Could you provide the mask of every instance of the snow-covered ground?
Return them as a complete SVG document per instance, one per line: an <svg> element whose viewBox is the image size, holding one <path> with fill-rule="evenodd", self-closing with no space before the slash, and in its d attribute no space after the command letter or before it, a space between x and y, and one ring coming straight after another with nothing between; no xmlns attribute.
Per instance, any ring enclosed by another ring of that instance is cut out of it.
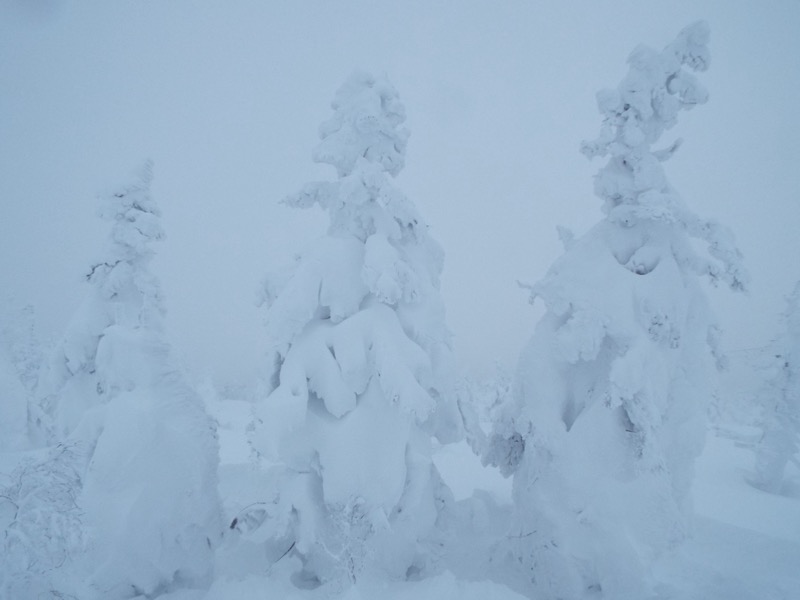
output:
<svg viewBox="0 0 800 600"><path fill-rule="evenodd" d="M696 517L694 537L658 565L656 574L664 583L661 593L662 598L740 600L792 600L800 598L800 472L795 465L788 473L783 495L768 494L746 483L752 469L753 451L736 438L721 433L709 435L705 449L697 464L694 491ZM740 428L739 432L749 436L753 432Z"/></svg>
<svg viewBox="0 0 800 600"><path fill-rule="evenodd" d="M598 93L603 122L598 138L581 146L586 156L609 159L594 179L605 217L584 235L559 230L565 253L529 291L546 306L513 378L498 375L488 382L458 380L440 287L444 253L413 204L393 181L405 163L405 110L388 78L357 72L338 90L313 157L335 168L338 179L310 183L285 201L298 209L318 205L330 214L329 232L293 261L293 268L266 276L259 298L265 317L268 364L263 366L258 389L190 385L166 338L162 290L149 266L163 233L150 189L151 163L146 163L138 182L111 194L102 214L112 222L109 247L85 275L91 290L60 339L45 353L35 339L31 313L0 334L0 599L153 600L497 599L502 600L800 599L800 465L797 461L799 405L800 284L795 288L782 332L771 346L740 351L708 411L717 368L725 365L721 334L695 275L743 292L749 280L733 238L722 226L692 213L668 182L661 165L681 145L656 143L681 111L706 102L708 95L697 77L709 64L707 23L697 21L661 52L639 45L628 61L631 70L615 90Z"/></svg>
<svg viewBox="0 0 800 600"><path fill-rule="evenodd" d="M757 428L727 423L709 430L705 449L697 463L693 492L696 517L693 537L657 563L653 572L660 584L655 591L657 600L795 600L800 597L800 469L796 463L788 466L783 494L775 495L756 489L747 482L753 463L752 445L758 434ZM514 599L522 597L504 586L489 582L468 582L449 573L427 580L406 583L362 582L341 595L328 589L306 590L279 587L280 577L269 577L294 566L288 556L270 570L265 562L261 574L239 573L229 564L219 566L229 569L229 574L221 573L208 595L172 595L169 600L247 600L268 597L314 600L338 596L345 600L387 599L444 600ZM221 449L221 494L227 517L232 518L246 506L260 500L259 478L249 462L245 431L250 419L250 404L242 401L210 402L209 408L218 423ZM458 500L465 500L481 489L500 505L510 503L510 480L502 478L496 469L482 466L464 442L440 447L435 455L435 463Z"/></svg>

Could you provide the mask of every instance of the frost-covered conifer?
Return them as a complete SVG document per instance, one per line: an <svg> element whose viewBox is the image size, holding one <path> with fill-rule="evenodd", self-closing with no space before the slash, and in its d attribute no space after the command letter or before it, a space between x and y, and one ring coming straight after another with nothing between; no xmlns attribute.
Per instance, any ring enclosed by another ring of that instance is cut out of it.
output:
<svg viewBox="0 0 800 600"><path fill-rule="evenodd" d="M797 455L800 433L800 283L798 283L789 298L783 320L784 329L776 341L768 349L775 358L775 372L763 393L762 403L763 415L763 433L756 450L755 477L753 483L760 488L772 492L779 492L782 486L786 465Z"/></svg>
<svg viewBox="0 0 800 600"><path fill-rule="evenodd" d="M607 598L641 598L645 567L655 554L684 537L690 512L689 490L694 460L704 444L704 415L719 337L700 287L699 275L741 291L747 284L740 257L728 230L691 212L667 180L661 164L678 148L678 141L663 149L653 149L663 133L674 125L679 112L705 102L708 94L690 71L705 71L709 61L707 24L701 22L688 27L661 52L640 45L629 57L629 72L617 88L597 94L603 122L599 138L582 146L587 157L609 157L595 179L595 193L603 200L605 217L584 236L565 238L565 252L532 289L531 299L542 298L547 310L519 361L513 409L496 428L494 455L514 461L501 467L514 471L515 529L509 536L512 552L525 570L523 582L547 597L577 598L601 590Z"/></svg>
<svg viewBox="0 0 800 600"><path fill-rule="evenodd" d="M218 447L213 427L197 394L189 387L170 359L170 349L163 336L161 322L163 310L158 282L148 269L153 252L150 244L163 238L158 209L150 193L152 164L146 163L139 181L109 196L100 215L112 221L111 244L104 257L93 266L87 276L91 291L72 321L51 362L47 409L53 420L53 436L79 448L85 460L76 466L81 489L75 493L89 540L90 552L78 562L84 588L74 590L82 597L123 598L185 586L203 586L211 580L212 548L221 529L217 488Z"/></svg>
<svg viewBox="0 0 800 600"><path fill-rule="evenodd" d="M258 408L254 446L263 457L278 462L282 481L268 505L273 538L284 538L304 562L304 575L312 581L353 581L363 572L377 571L396 579L427 568L423 542L434 526L444 490L431 460L430 435L446 442L460 436L460 424L450 392L450 346L438 289L443 253L412 203L395 186L392 178L403 168L407 133L402 127L406 113L393 86L384 78L357 72L338 91L333 102L334 116L322 125L314 160L336 167L337 181L312 183L285 201L291 206L306 208L317 204L330 215L329 233L300 258L289 277L267 279L264 297L268 306L267 332L275 352L274 389Z"/></svg>
<svg viewBox="0 0 800 600"><path fill-rule="evenodd" d="M33 400L42 360L40 348L35 333L32 306L27 306L20 310L7 306L0 317L0 450L19 449L28 446L31 441L32 418L36 413L37 408Z"/></svg>
<svg viewBox="0 0 800 600"><path fill-rule="evenodd" d="M49 362L49 369L42 386L44 412L51 417L51 438L58 441L66 439L92 409L107 403L110 393L102 371L98 369L97 358L101 341L112 328L121 327L156 333L160 332L163 310L158 281L150 274L149 265L153 255L152 243L163 239L163 232L159 220L160 212L149 192L153 166L149 161L144 167L138 182L107 196L100 211L101 217L112 222L110 243L103 256L93 264L85 276L90 288L89 293L72 318L62 339L57 345Z"/></svg>

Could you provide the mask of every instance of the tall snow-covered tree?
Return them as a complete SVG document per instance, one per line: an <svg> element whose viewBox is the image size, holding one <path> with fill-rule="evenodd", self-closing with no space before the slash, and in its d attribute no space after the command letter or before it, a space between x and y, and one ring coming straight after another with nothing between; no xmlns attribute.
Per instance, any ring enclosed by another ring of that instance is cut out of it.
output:
<svg viewBox="0 0 800 600"><path fill-rule="evenodd" d="M72 318L64 335L53 352L42 387L44 410L51 418L49 425L51 441L61 441L70 436L89 412L107 403L110 397L103 373L97 369L97 355L101 342L108 332L120 327L156 333L160 332L163 309L159 284L150 272L149 264L154 254L152 244L164 238L160 222L160 212L149 192L152 175L152 165L149 161L144 167L137 183L110 194L106 197L100 211L101 217L112 222L110 244L102 256L91 267L85 277L90 287L89 293Z"/></svg>
<svg viewBox="0 0 800 600"><path fill-rule="evenodd" d="M800 283L798 283L789 297L786 310L783 316L783 330L774 343L769 346L768 350L774 358L774 372L762 393L763 427L762 436L756 448L755 477L753 483L760 488L772 492L779 492L783 483L785 467L792 460L796 460L800 439Z"/></svg>
<svg viewBox="0 0 800 600"><path fill-rule="evenodd" d="M79 597L125 598L141 594L147 595L181 586L201 586L208 583L212 572L213 545L221 530L217 483L218 448L214 429L199 399L170 359L170 350L162 332L162 304L159 284L148 268L153 254L152 243L163 239L159 210L150 192L152 164L146 163L137 182L107 196L100 215L112 222L110 244L103 258L94 264L86 277L91 289L56 349L50 367L45 413L52 417L52 441L77 450L70 454L80 487L74 491L84 529L89 532L88 553L75 558L75 572L84 575L64 584ZM41 467L35 473L56 474L66 471ZM40 496L45 504L52 496Z"/></svg>
<svg viewBox="0 0 800 600"><path fill-rule="evenodd" d="M546 311L519 360L513 405L497 425L488 455L507 472L514 471L515 530L510 533L511 551L525 571L520 583L549 598L577 598L600 591L608 598L641 598L648 563L656 554L685 537L690 509L689 491L694 460L704 445L706 404L717 351L718 331L701 290L701 276L741 291L747 283L740 256L727 229L693 214L667 180L662 165L678 148L679 141L661 149L653 149L663 133L675 125L679 112L707 101L707 92L691 72L706 70L709 61L707 24L700 22L686 28L661 52L641 45L628 57L629 72L616 89L597 94L603 122L599 137L581 148L588 157L608 157L595 179L595 192L603 201L604 218L580 238L561 231L566 251L531 290L531 301L542 298Z"/></svg>
<svg viewBox="0 0 800 600"><path fill-rule="evenodd" d="M449 337L438 287L444 255L413 204L396 188L392 178L403 168L408 133L402 126L406 114L394 87L384 78L356 72L335 94L333 116L320 127L321 142L314 152L315 161L332 165L338 173L337 181L312 183L285 201L301 209L318 205L330 214L329 232L300 257L289 277L269 277L264 287L267 333L275 355L274 388L258 408L254 446L264 459L276 461L283 484L276 485L274 502L267 502L275 537L284 537L304 563L304 576L313 581L346 583L368 570L398 579L431 566L422 543L434 526L444 490L431 459L431 435L448 442L460 436L460 423L451 390Z"/></svg>

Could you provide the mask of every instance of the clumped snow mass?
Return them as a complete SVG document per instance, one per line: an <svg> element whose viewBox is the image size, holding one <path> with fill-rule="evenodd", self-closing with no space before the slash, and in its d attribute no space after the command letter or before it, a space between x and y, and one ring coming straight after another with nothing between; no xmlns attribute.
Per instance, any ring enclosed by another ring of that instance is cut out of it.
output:
<svg viewBox="0 0 800 600"><path fill-rule="evenodd" d="M309 183L284 200L289 207L325 211L329 228L282 270L268 274L259 289L267 349L261 380L221 389L192 379L174 356L163 323L165 301L150 265L165 237L152 188L153 164L147 161L131 183L106 196L99 214L111 227L109 242L85 272L86 297L58 340L40 340L33 308L8 301L0 309L0 600L66 599L81 600L330 600L590 600L789 600L800 596L800 283L789 298L782 325L770 346L726 358L704 284L745 292L750 282L732 235L724 226L695 214L668 181L663 166L681 145L661 141L682 113L709 100L698 76L709 67L709 28L701 21L688 27L661 51L639 45L628 58L628 73L616 88L597 94L602 123L598 137L581 145L586 157L606 160L594 180L603 216L582 236L559 227L564 252L529 292L545 309L514 371L481 378L457 371L440 288L445 256L415 205L399 188L409 138L404 104L388 78L355 71L337 91L312 159L335 170L333 179Z"/></svg>

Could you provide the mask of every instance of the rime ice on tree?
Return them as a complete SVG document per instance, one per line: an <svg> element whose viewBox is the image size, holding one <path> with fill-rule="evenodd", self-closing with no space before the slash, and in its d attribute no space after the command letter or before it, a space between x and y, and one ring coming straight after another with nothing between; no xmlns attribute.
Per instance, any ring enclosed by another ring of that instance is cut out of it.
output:
<svg viewBox="0 0 800 600"><path fill-rule="evenodd" d="M53 416L52 441L79 449L75 461L80 489L74 490L84 527L91 532L88 554L74 557L84 587L74 592L80 597L127 598L133 592L150 595L162 589L205 585L210 581L214 544L221 528L216 484L218 449L213 427L199 399L170 360L170 350L162 332L161 319L163 311L159 285L149 269L153 243L163 238L158 209L150 193L152 164L146 163L138 182L108 196L100 215L112 222L110 245L103 259L93 265L86 277L92 289L71 322L50 363L49 391L43 412Z"/></svg>
<svg viewBox="0 0 800 600"><path fill-rule="evenodd" d="M396 579L429 566L422 543L435 523L443 489L430 457L430 435L448 442L461 434L450 392L450 347L438 287L443 255L412 203L395 186L391 178L403 168L407 133L401 126L406 116L396 91L386 79L357 72L338 90L333 103L334 116L322 125L314 160L336 167L337 181L312 183L286 200L289 205L306 208L317 204L331 216L328 234L301 257L289 278L268 278L263 293L268 309L266 330L275 350L274 389L260 405L254 445L261 455L282 463L283 491L268 505L275 538L291 539L304 564L304 576L316 581L352 581L364 571L377 570Z"/></svg>
<svg viewBox="0 0 800 600"><path fill-rule="evenodd" d="M703 275L739 291L747 283L739 254L727 229L693 215L667 180L661 164L679 147L677 142L664 149L653 149L663 133L675 124L679 111L705 102L708 94L690 71L705 71L709 61L707 24L698 23L683 30L675 41L660 52L640 45L629 57L629 72L617 88L597 94L604 122L598 139L583 145L585 155L609 157L595 179L595 193L603 200L606 217L585 235L565 243L565 253L532 290L532 300L542 298L547 310L519 361L515 408L495 429L495 446L521 440L525 450L518 464L501 466L513 470L517 529L510 537L528 584L546 595L576 597L601 589L607 597L640 597L646 566L658 552L684 538L690 507L689 491L693 462L704 444L704 415L718 336L696 276ZM489 454L505 456L502 448ZM708 252L696 251L702 243Z"/></svg>
<svg viewBox="0 0 800 600"><path fill-rule="evenodd" d="M9 306L0 306L0 399L0 450L19 449L27 447L36 436L36 422L39 408L34 401L42 357L40 346L35 333L33 307L13 308L9 302Z"/></svg>
<svg viewBox="0 0 800 600"><path fill-rule="evenodd" d="M152 162L144 165L138 182L106 196L99 215L113 223L108 247L103 258L94 263L86 275L91 291L72 319L50 362L44 388L44 413L51 416L53 424L41 423L41 427L47 427L53 440L65 440L78 426L83 417L94 408L107 402L109 398L109 383L97 365L98 349L106 335L122 328L130 330L160 332L163 310L158 283L148 269L153 253L151 244L164 238L159 220L160 212L149 193L152 176Z"/></svg>
<svg viewBox="0 0 800 600"><path fill-rule="evenodd" d="M769 346L769 350L776 360L776 371L763 394L762 402L763 418L763 433L756 449L756 456L754 485L770 492L779 492L783 483L784 471L788 463L796 457L798 451L800 434L800 283L798 283L789 298L783 320L784 330L775 343Z"/></svg>

